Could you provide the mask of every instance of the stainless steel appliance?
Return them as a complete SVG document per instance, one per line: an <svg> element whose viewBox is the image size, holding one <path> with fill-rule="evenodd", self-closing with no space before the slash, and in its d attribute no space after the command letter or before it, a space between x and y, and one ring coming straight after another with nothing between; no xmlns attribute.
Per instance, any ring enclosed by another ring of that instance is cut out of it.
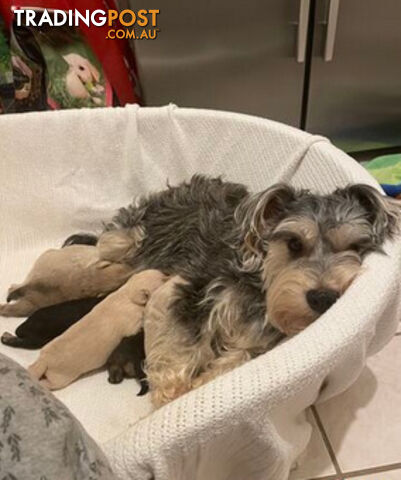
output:
<svg viewBox="0 0 401 480"><path fill-rule="evenodd" d="M273 119L328 136L336 144L348 151L401 145L401 0L255 0L251 1L229 0L191 2L180 0L138 2L130 0L130 8L159 8L161 32L156 40L135 42L147 105L157 105L173 102L181 106L221 109L248 113Z"/></svg>
<svg viewBox="0 0 401 480"><path fill-rule="evenodd" d="M346 151L353 151L401 145L401 0L332 0L328 2L316 1L315 27L309 89L309 98L306 117L306 129L327 136Z"/></svg>

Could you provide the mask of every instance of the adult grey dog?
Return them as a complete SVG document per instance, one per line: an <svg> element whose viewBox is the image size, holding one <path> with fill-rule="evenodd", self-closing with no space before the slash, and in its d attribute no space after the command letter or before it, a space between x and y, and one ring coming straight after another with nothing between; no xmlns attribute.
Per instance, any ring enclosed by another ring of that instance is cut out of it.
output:
<svg viewBox="0 0 401 480"><path fill-rule="evenodd" d="M243 185L195 175L189 182L140 198L133 204L120 210L101 236L104 258L127 263L136 270L157 269L174 277L152 296L145 319L146 369L154 403L160 405L228 370L268 350L284 336L297 333L314 321L341 297L360 270L363 258L371 251L380 251L384 240L393 236L397 230L399 215L398 204L367 185L352 185L325 195L318 195L282 184L274 185L257 194L250 194ZM67 245L82 240L96 242L93 236L67 238Z"/></svg>

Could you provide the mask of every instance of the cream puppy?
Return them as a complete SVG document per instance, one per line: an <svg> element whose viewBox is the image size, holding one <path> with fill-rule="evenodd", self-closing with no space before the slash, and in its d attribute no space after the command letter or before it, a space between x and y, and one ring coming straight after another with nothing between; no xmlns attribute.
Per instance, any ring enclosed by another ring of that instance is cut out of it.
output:
<svg viewBox="0 0 401 480"><path fill-rule="evenodd" d="M79 299L106 295L122 286L134 272L129 265L112 261L102 257L102 249L98 246L74 245L60 249L52 249L43 253L37 260L23 283L11 286L8 292L7 304L0 304L0 316L11 317L29 316L41 308L67 301Z"/></svg>
<svg viewBox="0 0 401 480"><path fill-rule="evenodd" d="M152 293L164 284L168 277L156 270L146 270L135 275L121 288L110 295L81 320L61 335L42 348L38 360L29 367L30 373L49 389L59 389L66 386L82 375L105 365L109 356L124 337L136 334L143 326L143 315L145 306Z"/></svg>

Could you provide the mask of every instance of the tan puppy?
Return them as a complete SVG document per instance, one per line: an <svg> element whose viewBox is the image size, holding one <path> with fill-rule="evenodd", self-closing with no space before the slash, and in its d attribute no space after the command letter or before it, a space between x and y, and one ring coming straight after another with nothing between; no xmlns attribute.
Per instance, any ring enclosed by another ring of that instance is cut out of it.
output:
<svg viewBox="0 0 401 480"><path fill-rule="evenodd" d="M21 284L11 286L8 293L7 302L13 303L0 304L0 316L13 317L28 316L41 308L66 301L105 295L117 289L126 282L133 273L133 269L124 263L117 263L103 258L101 249L97 246L79 245L73 245L60 249L52 249L43 253L36 261L25 281Z"/></svg>
<svg viewBox="0 0 401 480"><path fill-rule="evenodd" d="M135 275L121 288L109 296L80 321L71 327L63 334L52 341L42 349L38 360L29 367L30 373L50 389L59 389L65 387L83 374L103 366L112 352L124 337L136 334L143 327L143 314L146 303L151 294L165 282L168 277L156 270L146 270Z"/></svg>

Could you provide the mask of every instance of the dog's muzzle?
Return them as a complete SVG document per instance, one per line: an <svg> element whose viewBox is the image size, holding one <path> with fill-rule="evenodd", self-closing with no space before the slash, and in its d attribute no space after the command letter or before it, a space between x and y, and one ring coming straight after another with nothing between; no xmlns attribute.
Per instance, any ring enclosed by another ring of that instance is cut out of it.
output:
<svg viewBox="0 0 401 480"><path fill-rule="evenodd" d="M306 296L307 302L311 309L316 312L320 314L324 313L337 301L339 297L339 293L334 290L328 289L314 289L307 291Z"/></svg>

